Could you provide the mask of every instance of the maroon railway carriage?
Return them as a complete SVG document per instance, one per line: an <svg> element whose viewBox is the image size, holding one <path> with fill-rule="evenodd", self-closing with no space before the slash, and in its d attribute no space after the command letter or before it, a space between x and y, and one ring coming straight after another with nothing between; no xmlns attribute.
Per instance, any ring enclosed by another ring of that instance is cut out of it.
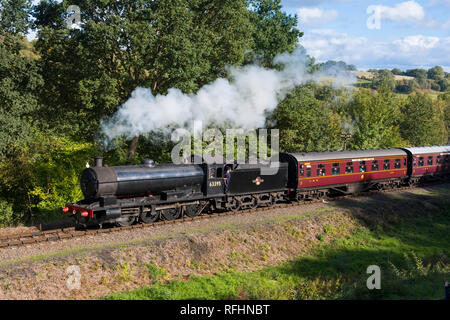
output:
<svg viewBox="0 0 450 320"><path fill-rule="evenodd" d="M306 199L311 197L320 198L330 191L336 191L342 193L351 193L356 191L360 191L375 187L379 189L396 186L404 183L407 179L407 152L401 149L386 149L382 150L372 150L329 152L285 153L280 154L280 161L289 163L289 176L288 187L291 193L295 192L298 200Z"/></svg>
<svg viewBox="0 0 450 320"><path fill-rule="evenodd" d="M408 163L412 163L407 173L410 178L410 183L414 184L418 182L422 179L429 179L434 178L438 179L448 177L450 174L450 146L432 146L428 147L415 147L401 148L406 151L408 155Z"/></svg>

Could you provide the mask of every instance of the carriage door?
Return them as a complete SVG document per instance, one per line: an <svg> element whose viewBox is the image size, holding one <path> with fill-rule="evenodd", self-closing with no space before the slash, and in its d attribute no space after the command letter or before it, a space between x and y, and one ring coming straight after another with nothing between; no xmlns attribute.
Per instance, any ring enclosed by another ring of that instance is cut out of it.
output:
<svg viewBox="0 0 450 320"><path fill-rule="evenodd" d="M298 167L299 173L299 187L307 187L310 183L308 178L311 177L311 170L312 172L311 164L309 163L301 163L303 164L299 164L299 169Z"/></svg>

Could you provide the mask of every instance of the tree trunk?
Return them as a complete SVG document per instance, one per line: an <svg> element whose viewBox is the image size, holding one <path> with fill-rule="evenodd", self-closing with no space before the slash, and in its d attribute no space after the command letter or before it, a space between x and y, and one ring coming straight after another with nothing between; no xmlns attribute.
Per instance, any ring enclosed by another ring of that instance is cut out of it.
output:
<svg viewBox="0 0 450 320"><path fill-rule="evenodd" d="M129 147L128 154L128 163L131 163L134 159L135 155L135 151L136 151L139 139L139 136L135 136L132 140Z"/></svg>

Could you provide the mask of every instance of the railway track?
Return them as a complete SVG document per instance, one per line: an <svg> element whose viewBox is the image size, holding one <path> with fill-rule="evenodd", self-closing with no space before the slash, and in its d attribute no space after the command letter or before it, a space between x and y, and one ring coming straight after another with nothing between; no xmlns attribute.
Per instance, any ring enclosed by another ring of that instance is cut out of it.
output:
<svg viewBox="0 0 450 320"><path fill-rule="evenodd" d="M78 230L74 227L65 228L42 231L28 232L24 232L0 237L0 249L5 248L15 247L53 241L58 241L91 235L95 235L118 232L126 230L155 227L163 225L167 225L214 218L233 215L265 211L282 208L294 207L295 206L309 205L315 203L322 202L322 200L315 199L307 201L275 204L271 206L235 211L229 211L211 214L205 214L194 217L184 217L174 220L164 220L147 224L141 223L129 226L87 230ZM417 188L418 186L405 186L403 187L386 190L373 190L347 195L334 196L330 198L326 198L327 201L333 201L348 198L358 197L364 195L368 196L386 192L392 193ZM429 183L420 186L421 187L445 183L444 181L439 183Z"/></svg>

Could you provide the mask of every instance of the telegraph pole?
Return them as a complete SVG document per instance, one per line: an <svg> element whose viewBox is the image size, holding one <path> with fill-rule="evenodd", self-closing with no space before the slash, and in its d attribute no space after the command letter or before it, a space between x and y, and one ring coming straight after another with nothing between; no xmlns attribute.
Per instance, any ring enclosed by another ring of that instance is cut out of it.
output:
<svg viewBox="0 0 450 320"><path fill-rule="evenodd" d="M347 132L343 132L341 135L341 137L344 141L344 145L343 150L345 151L347 147L347 143L348 139L352 138L351 137L351 134Z"/></svg>

